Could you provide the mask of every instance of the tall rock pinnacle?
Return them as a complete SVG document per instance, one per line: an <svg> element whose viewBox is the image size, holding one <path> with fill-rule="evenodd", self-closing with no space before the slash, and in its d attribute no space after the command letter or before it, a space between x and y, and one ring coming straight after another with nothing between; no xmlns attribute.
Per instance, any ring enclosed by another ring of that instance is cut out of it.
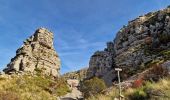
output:
<svg viewBox="0 0 170 100"><path fill-rule="evenodd" d="M36 71L37 69L42 71L44 74L49 75L55 76L59 76L60 64L60 60L54 48L53 43L53 33L44 28L40 28L35 31L36 32L32 36L25 40L23 46L16 51L16 55L15 57L11 59L11 61L3 71L8 74L12 73L21 72L30 72L32 73Z"/></svg>

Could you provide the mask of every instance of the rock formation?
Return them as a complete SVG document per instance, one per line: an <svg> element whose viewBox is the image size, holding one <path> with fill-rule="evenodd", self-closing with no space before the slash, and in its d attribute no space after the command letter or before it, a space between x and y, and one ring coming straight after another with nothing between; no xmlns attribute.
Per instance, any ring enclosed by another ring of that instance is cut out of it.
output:
<svg viewBox="0 0 170 100"><path fill-rule="evenodd" d="M86 78L87 68L83 68L83 69L77 71L65 73L66 74L62 75L63 78L68 79L73 79L82 80Z"/></svg>
<svg viewBox="0 0 170 100"><path fill-rule="evenodd" d="M87 72L87 76L88 78L96 76L99 77L103 78L106 82L107 83L111 85L112 81L116 79L116 75L114 69L116 67L120 67L124 70L123 74L124 73L123 77L128 77L128 75L130 75L134 74L138 71L143 69L147 67L150 63L157 62L164 60L164 61L168 61L170 57L170 9L168 6L168 8L155 12L151 12L143 16L141 16L136 19L129 22L128 25L123 27L117 34L115 39L107 44L107 48L103 51L99 51L95 52L93 56L91 57L89 65L89 68Z"/></svg>
<svg viewBox="0 0 170 100"><path fill-rule="evenodd" d="M23 46L19 48L16 52L16 56L15 57L11 59L11 61L3 71L8 74L22 72L29 72L33 73L37 71L40 71L44 73L45 74L55 76L59 76L60 65L60 61L59 57L54 49L53 42L53 33L44 28L40 28L36 30L36 32L32 36L25 40Z"/></svg>

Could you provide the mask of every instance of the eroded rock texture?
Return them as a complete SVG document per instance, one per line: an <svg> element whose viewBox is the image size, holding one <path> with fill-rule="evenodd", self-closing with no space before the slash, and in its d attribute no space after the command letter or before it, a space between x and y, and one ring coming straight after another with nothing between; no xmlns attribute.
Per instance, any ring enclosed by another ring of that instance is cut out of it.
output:
<svg viewBox="0 0 170 100"><path fill-rule="evenodd" d="M11 61L3 71L8 74L12 73L23 72L30 72L32 73L36 71L37 70L42 72L45 74L55 76L59 76L60 64L60 60L54 48L53 43L53 33L44 28L40 28L36 30L36 32L32 36L25 40L23 46L16 51L16 55L15 57L11 59Z"/></svg>
<svg viewBox="0 0 170 100"><path fill-rule="evenodd" d="M165 61L169 60L170 39L170 9L168 6L168 8L155 12L151 12L143 16L141 16L136 19L129 22L128 25L123 27L117 34L116 38L111 42L109 42L107 48L103 51L99 51L95 52L93 56L91 57L89 65L89 68L87 72L87 77L93 77L95 76L103 78L106 82L106 83L113 84L110 82L116 79L116 74L114 70L115 67L120 67L125 70L124 71L124 76L122 77L127 77L132 74L136 73L136 72L145 68L148 67L147 65L152 62L164 60Z"/></svg>

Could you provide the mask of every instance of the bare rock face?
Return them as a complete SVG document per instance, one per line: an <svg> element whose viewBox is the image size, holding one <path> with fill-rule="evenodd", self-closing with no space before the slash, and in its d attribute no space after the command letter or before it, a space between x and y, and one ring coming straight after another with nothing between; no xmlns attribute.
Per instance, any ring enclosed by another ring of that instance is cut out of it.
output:
<svg viewBox="0 0 170 100"><path fill-rule="evenodd" d="M112 49L109 51L110 50L100 51L95 52L93 56L91 57L89 70L88 73L88 77L95 76L99 77L104 75L109 71L111 70L114 65L114 60L113 55L114 57L113 52L115 51L112 51ZM108 44L112 44L113 45L112 43L108 43ZM91 73L90 71L91 69ZM98 70L99 69L101 70Z"/></svg>
<svg viewBox="0 0 170 100"><path fill-rule="evenodd" d="M44 28L40 28L36 30L36 32L32 36L25 40L23 46L16 51L16 55L15 57L11 59L11 61L3 71L8 74L12 73L23 72L30 72L32 73L37 71L38 70L42 72L47 75L58 76L59 76L60 64L60 60L55 50L54 51L53 40L53 33Z"/></svg>
<svg viewBox="0 0 170 100"><path fill-rule="evenodd" d="M117 33L116 37L113 41L109 42L107 48L103 51L98 51L91 57L89 65L89 68L87 72L87 77L93 77L95 76L103 78L107 83L113 84L107 81L109 80L107 79L114 81L116 78L116 74L114 70L115 67L119 67L123 69L124 71L124 76L122 77L129 77L126 75L130 75L146 68L149 63L156 61L167 60L165 61L170 60L170 52L169 54L170 48L170 9L168 6L168 8L155 12L151 12L143 16L141 16L129 22L127 26L125 26ZM108 73L113 73L111 74Z"/></svg>
<svg viewBox="0 0 170 100"><path fill-rule="evenodd" d="M116 77L114 70L111 69L113 69L115 65L114 60L114 54L115 54L114 50L114 46L113 42L108 42L107 44L107 48L103 51L98 51L93 54L95 55L92 55L92 56L89 63L89 67L87 71L87 78L90 78L95 76L96 77L102 78L106 83L107 85L111 85L112 83L112 79Z"/></svg>

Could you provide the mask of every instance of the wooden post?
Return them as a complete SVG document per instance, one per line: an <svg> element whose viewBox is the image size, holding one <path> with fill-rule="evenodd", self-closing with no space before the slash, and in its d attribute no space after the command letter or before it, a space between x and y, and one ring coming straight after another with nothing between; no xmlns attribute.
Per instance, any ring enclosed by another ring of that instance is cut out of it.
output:
<svg viewBox="0 0 170 100"><path fill-rule="evenodd" d="M119 92L119 100L121 100L122 96L121 92L121 88L120 75L120 71L121 71L123 70L119 68L115 68L115 69L117 72L118 76L118 80Z"/></svg>

